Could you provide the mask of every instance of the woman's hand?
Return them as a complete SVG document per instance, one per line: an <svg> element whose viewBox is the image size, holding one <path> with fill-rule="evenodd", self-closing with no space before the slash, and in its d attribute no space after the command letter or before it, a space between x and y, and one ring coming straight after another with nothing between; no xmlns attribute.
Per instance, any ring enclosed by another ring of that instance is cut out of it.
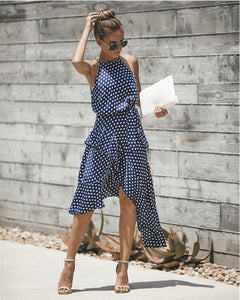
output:
<svg viewBox="0 0 240 300"><path fill-rule="evenodd" d="M90 13L87 17L85 21L85 28L87 28L90 32L94 27L94 25L98 18L100 17L99 13L95 12L91 12L93 13Z"/></svg>
<svg viewBox="0 0 240 300"><path fill-rule="evenodd" d="M158 106L156 106L155 109L155 116L158 118L163 117L168 114L167 108L166 110L165 108Z"/></svg>

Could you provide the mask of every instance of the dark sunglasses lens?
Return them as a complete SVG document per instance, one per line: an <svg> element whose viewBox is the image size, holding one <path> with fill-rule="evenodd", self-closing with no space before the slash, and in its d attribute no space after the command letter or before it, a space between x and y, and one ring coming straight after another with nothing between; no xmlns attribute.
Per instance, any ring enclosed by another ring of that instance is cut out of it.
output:
<svg viewBox="0 0 240 300"><path fill-rule="evenodd" d="M109 45L109 50L112 50L110 51L117 49L118 48L118 44L117 43L113 43Z"/></svg>
<svg viewBox="0 0 240 300"><path fill-rule="evenodd" d="M128 42L127 40L123 40L122 42L121 40L121 46L123 47L127 46Z"/></svg>

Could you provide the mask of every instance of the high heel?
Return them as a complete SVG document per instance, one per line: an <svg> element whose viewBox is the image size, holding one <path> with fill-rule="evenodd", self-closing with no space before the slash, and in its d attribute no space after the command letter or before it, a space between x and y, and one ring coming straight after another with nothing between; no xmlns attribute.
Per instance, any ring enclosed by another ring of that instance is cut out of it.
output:
<svg viewBox="0 0 240 300"><path fill-rule="evenodd" d="M118 293L126 293L130 292L130 286L128 285L115 285L115 292ZM117 261L118 263L116 267L116 273L118 273L119 262L120 263L127 263L128 265L129 261L119 260Z"/></svg>
<svg viewBox="0 0 240 300"><path fill-rule="evenodd" d="M64 286L60 286L59 288L58 286L57 292L58 290L58 294L63 295L67 295L72 293L71 287ZM68 262L74 262L75 264L75 259L67 259L67 258L63 261ZM62 293L59 292L62 290L67 290L67 293L66 291Z"/></svg>

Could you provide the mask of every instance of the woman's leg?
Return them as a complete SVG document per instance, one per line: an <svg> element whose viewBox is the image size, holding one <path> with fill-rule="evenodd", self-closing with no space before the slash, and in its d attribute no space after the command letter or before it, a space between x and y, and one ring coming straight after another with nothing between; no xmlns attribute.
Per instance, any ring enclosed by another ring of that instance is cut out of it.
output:
<svg viewBox="0 0 240 300"><path fill-rule="evenodd" d="M120 189L119 197L120 207L120 219L119 226L120 248L120 260L128 261L129 259L132 246L132 242L135 228L136 220L136 207L132 200L129 199L122 189ZM128 264L124 263L119 263L117 275L116 285L123 285L128 286L128 279L127 272ZM124 293L124 287L123 290Z"/></svg>
<svg viewBox="0 0 240 300"><path fill-rule="evenodd" d="M67 256L66 258L70 259L74 259L76 254L88 228L93 212L88 212L90 213L80 214L75 214L73 218L73 222L69 239L67 252ZM75 266L74 262L65 262L65 265L60 278L58 285L58 287L62 286L66 286L70 288L72 287L73 274ZM68 293L68 289L62 289L58 291L60 292L58 293Z"/></svg>

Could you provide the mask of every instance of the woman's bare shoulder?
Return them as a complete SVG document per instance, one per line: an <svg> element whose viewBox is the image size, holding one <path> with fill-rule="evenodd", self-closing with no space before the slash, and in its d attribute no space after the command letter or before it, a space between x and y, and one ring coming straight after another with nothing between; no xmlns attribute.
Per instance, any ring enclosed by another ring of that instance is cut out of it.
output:
<svg viewBox="0 0 240 300"><path fill-rule="evenodd" d="M137 61L137 57L131 54L121 54L121 57L126 60L130 63L132 64L136 64L138 60Z"/></svg>
<svg viewBox="0 0 240 300"><path fill-rule="evenodd" d="M138 62L137 57L133 56L135 55L127 54L122 54L121 57L122 59L129 67L135 74L136 70L138 70Z"/></svg>

